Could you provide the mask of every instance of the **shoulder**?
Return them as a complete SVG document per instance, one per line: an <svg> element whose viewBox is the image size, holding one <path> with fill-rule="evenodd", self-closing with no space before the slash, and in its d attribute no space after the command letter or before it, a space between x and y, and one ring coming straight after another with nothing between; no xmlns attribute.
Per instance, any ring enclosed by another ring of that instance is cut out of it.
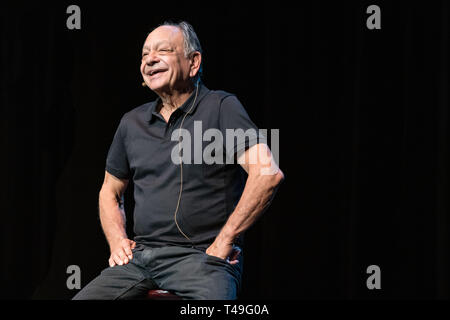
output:
<svg viewBox="0 0 450 320"><path fill-rule="evenodd" d="M221 106L228 104L228 102L233 101L237 101L237 98L235 94L222 90L210 90L205 98L205 102L211 107L209 108L214 107L218 109L218 111L223 107Z"/></svg>
<svg viewBox="0 0 450 320"><path fill-rule="evenodd" d="M134 108L131 110L123 114L122 119L121 117L121 122L125 122L136 121L136 120L145 118L149 113L151 108L153 107L154 101L151 101Z"/></svg>
<svg viewBox="0 0 450 320"><path fill-rule="evenodd" d="M123 114L119 122L118 126L118 130L122 136L127 136L130 131L134 133L134 129L138 127L142 123L149 119L148 118L150 113L150 109L154 106L154 100L143 104Z"/></svg>
<svg viewBox="0 0 450 320"><path fill-rule="evenodd" d="M221 101L230 96L235 96L235 94L222 90L210 90L208 96L212 99L217 99Z"/></svg>

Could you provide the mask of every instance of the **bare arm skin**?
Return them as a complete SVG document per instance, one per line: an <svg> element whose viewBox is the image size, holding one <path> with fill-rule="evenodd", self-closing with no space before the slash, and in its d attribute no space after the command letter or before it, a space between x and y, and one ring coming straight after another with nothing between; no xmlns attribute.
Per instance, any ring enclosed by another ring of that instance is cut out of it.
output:
<svg viewBox="0 0 450 320"><path fill-rule="evenodd" d="M126 232L126 222L125 213L123 205L123 195L128 184L128 180L119 179L105 171L105 176L103 184L99 194L99 211L101 224L110 248L111 254L109 260L109 265L111 266L127 264L132 258L132 250L136 245L134 241L128 239Z"/></svg>
<svg viewBox="0 0 450 320"><path fill-rule="evenodd" d="M275 163L269 148L264 144L258 144L253 146L243 153L238 159L238 161L248 174L248 176L244 190L240 199L235 209L218 235L215 240L206 251L206 253L224 259L228 259L230 264L234 264L238 263L237 258L240 252L233 249L233 243L237 236L249 228L261 215L269 206L280 184L284 179L284 175Z"/></svg>

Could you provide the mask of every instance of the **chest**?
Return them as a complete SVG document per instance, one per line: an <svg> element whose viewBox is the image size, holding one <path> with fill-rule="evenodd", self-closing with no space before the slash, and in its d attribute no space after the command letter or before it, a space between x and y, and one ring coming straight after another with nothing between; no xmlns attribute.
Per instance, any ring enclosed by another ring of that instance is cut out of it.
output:
<svg viewBox="0 0 450 320"><path fill-rule="evenodd" d="M128 132L125 143L130 167L135 173L135 178L153 176L160 176L166 174L170 175L175 171L178 176L179 165L182 161L184 174L190 176L207 175L213 170L220 170L225 161L223 155L224 146L221 140L216 141L213 133L219 133L219 120L213 116L206 117L192 116L188 115L183 121L183 114L177 116L173 113L167 120L157 119L150 124L138 126L133 132ZM211 156L217 157L212 160Z"/></svg>

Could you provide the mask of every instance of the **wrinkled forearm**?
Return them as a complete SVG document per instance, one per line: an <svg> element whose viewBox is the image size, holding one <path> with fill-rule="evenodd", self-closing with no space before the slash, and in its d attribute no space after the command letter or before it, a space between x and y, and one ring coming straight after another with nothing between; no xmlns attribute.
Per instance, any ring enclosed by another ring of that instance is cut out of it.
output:
<svg viewBox="0 0 450 320"><path fill-rule="evenodd" d="M101 224L103 230L110 247L121 240L127 238L126 229L126 223L125 212L123 206L123 202L120 201L114 193L108 192L100 191L99 198L99 212Z"/></svg>

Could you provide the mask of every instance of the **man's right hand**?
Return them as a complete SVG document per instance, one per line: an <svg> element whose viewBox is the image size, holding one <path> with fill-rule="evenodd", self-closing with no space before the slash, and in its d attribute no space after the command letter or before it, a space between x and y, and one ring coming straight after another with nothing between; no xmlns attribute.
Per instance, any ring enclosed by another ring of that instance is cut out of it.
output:
<svg viewBox="0 0 450 320"><path fill-rule="evenodd" d="M114 267L116 265L122 265L126 264L133 258L131 250L135 248L136 244L133 240L127 239L126 238L121 240L116 243L111 244L110 247L111 254L109 259L109 263L110 267Z"/></svg>

